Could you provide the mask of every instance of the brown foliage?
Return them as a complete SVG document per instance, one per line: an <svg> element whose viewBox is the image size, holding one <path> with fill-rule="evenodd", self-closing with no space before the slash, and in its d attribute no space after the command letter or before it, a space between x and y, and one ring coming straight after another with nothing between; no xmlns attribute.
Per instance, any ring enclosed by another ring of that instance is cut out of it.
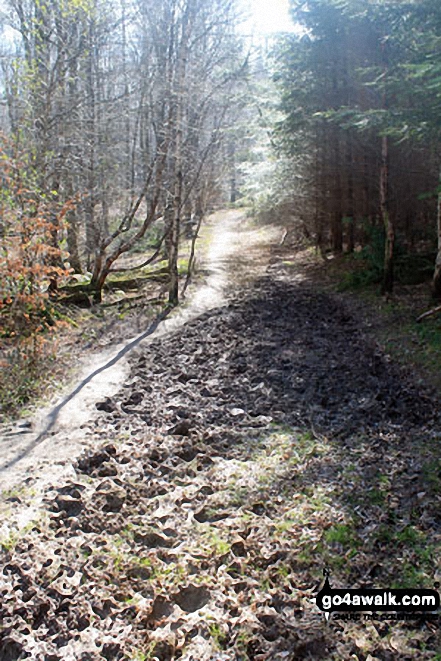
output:
<svg viewBox="0 0 441 661"><path fill-rule="evenodd" d="M69 272L63 265L63 253L58 243L66 213L72 208L74 202L58 203L56 192L45 192L38 182L38 175L33 167L31 154L19 149L12 141L0 135L0 225L1 242L0 279L0 333L3 337L30 336L54 324L51 320L48 289L49 285L67 276Z"/></svg>
<svg viewBox="0 0 441 661"><path fill-rule="evenodd" d="M48 367L54 356L53 343L42 334L57 325L54 304L49 292L57 288L57 282L69 274L63 263L64 254L59 244L64 228L64 216L73 206L74 202L60 203L54 191L48 193L39 181L39 174L34 166L32 153L19 148L16 143L0 134L0 373L0 411L9 415L13 414L39 391L42 380L47 379Z"/></svg>

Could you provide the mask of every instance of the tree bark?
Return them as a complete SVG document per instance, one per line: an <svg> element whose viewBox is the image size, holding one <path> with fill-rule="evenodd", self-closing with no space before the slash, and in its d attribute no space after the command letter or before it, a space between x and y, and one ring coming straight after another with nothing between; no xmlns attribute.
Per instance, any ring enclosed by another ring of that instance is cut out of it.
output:
<svg viewBox="0 0 441 661"><path fill-rule="evenodd" d="M183 142L184 98L187 58L188 38L189 38L188 29L189 14L191 7L191 2L187 2L182 15L181 41L178 47L176 70L174 85L173 115L175 127L174 172L174 188L173 215L170 242L169 265L170 282L169 287L169 305L176 306L179 302L179 285L178 262L179 245L183 190Z"/></svg>
<svg viewBox="0 0 441 661"><path fill-rule="evenodd" d="M80 256L78 242L78 224L76 214L76 210L72 210L69 214L67 221L67 246L69 254L69 260L71 268L73 269L75 273L80 274L83 272Z"/></svg>
<svg viewBox="0 0 441 661"><path fill-rule="evenodd" d="M440 165L439 176L439 182L437 204L437 227L438 249L435 265L435 270L432 283L432 297L436 300L441 300L441 167Z"/></svg>
<svg viewBox="0 0 441 661"><path fill-rule="evenodd" d="M171 231L171 235L169 259L169 275L170 279L169 290L169 305L176 306L179 302L179 284L178 261L180 226L180 218L182 195L182 172L180 171L175 174L175 194L173 216Z"/></svg>
<svg viewBox="0 0 441 661"><path fill-rule="evenodd" d="M197 219L196 226L193 232L192 240L191 244L190 255L188 265L188 269L186 279L184 285L182 289L181 296L184 297L187 289L190 283L192 275L195 262L196 252L196 242L200 231L204 216L203 206L200 199L198 199L196 205L196 211L195 215Z"/></svg>
<svg viewBox="0 0 441 661"><path fill-rule="evenodd" d="M89 271L92 265L92 260L97 251L100 239L98 230L96 226L95 210L96 202L96 185L97 181L96 174L96 94L94 70L94 46L95 32L92 20L90 20L88 28L88 52L86 66L86 75L85 79L87 103L86 128L86 142L87 146L86 177L87 194L84 205L85 211L86 240L87 262L87 268ZM96 263L92 266L96 270Z"/></svg>
<svg viewBox="0 0 441 661"><path fill-rule="evenodd" d="M384 268L381 292L384 295L392 292L394 283L394 257L395 235L395 229L389 208L389 140L387 136L383 136L382 141L382 159L380 175L380 203L381 217L383 222L385 234Z"/></svg>
<svg viewBox="0 0 441 661"><path fill-rule="evenodd" d="M331 232L332 230L332 248L335 253L340 254L343 250L343 236L342 213L342 193L341 170L341 152L339 130L336 128L335 135L334 151L335 161L335 166L336 170L334 174L335 178L334 201L334 207Z"/></svg>
<svg viewBox="0 0 441 661"><path fill-rule="evenodd" d="M353 253L355 248L355 208L354 191L353 162L353 139L352 134L350 131L347 140L347 201L348 205L346 213L347 231L347 253Z"/></svg>

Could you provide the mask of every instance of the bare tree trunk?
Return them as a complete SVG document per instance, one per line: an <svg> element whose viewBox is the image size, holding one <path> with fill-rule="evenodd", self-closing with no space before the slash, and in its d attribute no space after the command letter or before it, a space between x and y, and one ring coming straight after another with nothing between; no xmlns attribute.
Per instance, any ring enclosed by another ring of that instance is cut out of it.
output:
<svg viewBox="0 0 441 661"><path fill-rule="evenodd" d="M163 218L164 218L164 225L166 236L163 246L163 259L168 261L171 253L172 247L172 236L173 216L174 212L173 201L169 199L169 195L167 191L165 198Z"/></svg>
<svg viewBox="0 0 441 661"><path fill-rule="evenodd" d="M180 169L175 175L175 191L173 215L171 230L171 234L169 260L169 275L170 279L169 288L169 304L175 306L179 304L179 284L178 261L180 226L180 215L182 203L182 172Z"/></svg>
<svg viewBox="0 0 441 661"><path fill-rule="evenodd" d="M355 248L355 211L354 188L353 165L353 144L351 131L346 139L348 140L347 149L347 198L348 206L346 214L347 222L347 252L352 253Z"/></svg>
<svg viewBox="0 0 441 661"><path fill-rule="evenodd" d="M380 204L381 216L385 232L385 243L384 266L383 278L381 291L382 295L393 292L394 276L394 256L395 234L395 229L389 208L389 140L387 136L382 137L382 159L380 175Z"/></svg>
<svg viewBox="0 0 441 661"><path fill-rule="evenodd" d="M336 170L334 174L335 179L334 200L334 207L331 230L332 236L332 250L337 253L342 253L343 249L343 237L342 214L342 193L341 170L341 151L339 130L337 129L334 137L335 141L334 147Z"/></svg>
<svg viewBox="0 0 441 661"><path fill-rule="evenodd" d="M236 155L236 145L234 136L233 136L229 145L228 152L229 159L230 163L230 203L232 204L236 203L238 194L237 185L237 178Z"/></svg>
<svg viewBox="0 0 441 661"><path fill-rule="evenodd" d="M362 186L363 194L363 214L364 226L362 240L364 246L366 244L368 235L366 228L369 227L373 227L376 222L376 217L371 212L371 186L370 188L371 174L369 164L369 157L365 150L363 158L363 182Z"/></svg>
<svg viewBox="0 0 441 661"><path fill-rule="evenodd" d="M435 270L432 283L432 297L437 300L441 300L441 168L440 166L439 175L439 184L437 204L437 229L438 245L438 249L435 266Z"/></svg>
<svg viewBox="0 0 441 661"><path fill-rule="evenodd" d="M184 100L188 39L188 24L191 1L187 0L187 4L183 11L181 39L178 49L178 59L176 73L174 95L174 109L173 113L175 125L174 177L174 189L173 216L171 232L169 262L169 305L176 306L179 302L179 283L178 260L182 203L183 181L183 130L184 110L183 106Z"/></svg>
<svg viewBox="0 0 441 661"><path fill-rule="evenodd" d="M97 230L95 218L96 190L96 91L94 82L94 45L95 31L91 22L89 26L88 42L89 50L87 59L86 72L87 118L86 124L87 128L86 132L87 148L88 152L86 169L87 191L87 196L85 202L86 248L87 254L87 267L90 271L93 257L96 253L99 242L99 234Z"/></svg>
<svg viewBox="0 0 441 661"><path fill-rule="evenodd" d="M67 221L67 246L69 254L69 260L71 267L75 273L80 274L83 272L80 256L78 242L78 223L76 215L76 210L74 210L69 213Z"/></svg>
<svg viewBox="0 0 441 661"><path fill-rule="evenodd" d="M127 56L127 23L126 0L121 0L121 10L122 14L121 21L121 35L122 43L121 45L123 94L130 111L130 90L128 69ZM132 163L131 128L130 112L126 112L124 120L124 148L125 152L124 156L125 168L125 184L130 194L131 201L134 195L132 173L133 168Z"/></svg>
<svg viewBox="0 0 441 661"><path fill-rule="evenodd" d="M197 203L196 214L197 222L192 238L188 268L186 279L184 285L182 289L181 296L184 297L187 289L190 283L193 272L194 265L195 261L196 251L196 242L199 235L200 230L204 216L200 199Z"/></svg>
<svg viewBox="0 0 441 661"><path fill-rule="evenodd" d="M323 155L325 142L323 124L322 122L319 128L317 125L316 134L316 145L314 177L315 205L314 222L316 251L325 256L325 245L327 241L327 237L325 237L325 225L324 206L322 196L326 185L323 164Z"/></svg>

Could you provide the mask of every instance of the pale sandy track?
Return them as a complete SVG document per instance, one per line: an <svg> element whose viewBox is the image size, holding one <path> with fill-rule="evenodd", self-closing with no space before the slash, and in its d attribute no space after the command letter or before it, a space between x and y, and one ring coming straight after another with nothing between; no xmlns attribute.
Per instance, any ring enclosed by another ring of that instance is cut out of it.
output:
<svg viewBox="0 0 441 661"><path fill-rule="evenodd" d="M0 538L10 534L10 524L22 526L34 516L45 488L73 473L72 463L91 443L81 429L97 417L96 403L117 393L131 373L127 359L131 348L174 332L195 317L226 302L230 286L239 279L252 277L261 271L261 259L266 264L269 256L268 246L279 241L281 231L274 228L255 229L242 212L228 211L215 213L205 231L210 240L200 267L207 274L204 283L190 286L185 304L176 310L145 338L146 332L121 344L82 359L76 382L65 388L61 396L44 409L37 411L32 418L0 429L0 488L2 495L0 503Z"/></svg>

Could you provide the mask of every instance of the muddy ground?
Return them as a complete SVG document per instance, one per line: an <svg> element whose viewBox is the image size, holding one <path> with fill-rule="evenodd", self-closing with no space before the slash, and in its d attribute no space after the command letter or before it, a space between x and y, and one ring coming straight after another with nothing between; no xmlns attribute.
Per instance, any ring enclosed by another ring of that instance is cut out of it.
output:
<svg viewBox="0 0 441 661"><path fill-rule="evenodd" d="M330 570L332 587L433 588L441 578L441 511L440 410L437 395L391 361L370 338L359 313L335 295L322 292L277 250L257 276L234 286L227 301L130 355L130 376L116 395L98 401L99 417L83 426L84 438L94 447L75 461L73 477L45 494L45 508L25 533L2 544L0 660L29 659L52 661L141 659L213 661L301 659L340 660L441 659L440 619L414 616L409 621L325 619L312 600L323 582L323 569Z"/></svg>

